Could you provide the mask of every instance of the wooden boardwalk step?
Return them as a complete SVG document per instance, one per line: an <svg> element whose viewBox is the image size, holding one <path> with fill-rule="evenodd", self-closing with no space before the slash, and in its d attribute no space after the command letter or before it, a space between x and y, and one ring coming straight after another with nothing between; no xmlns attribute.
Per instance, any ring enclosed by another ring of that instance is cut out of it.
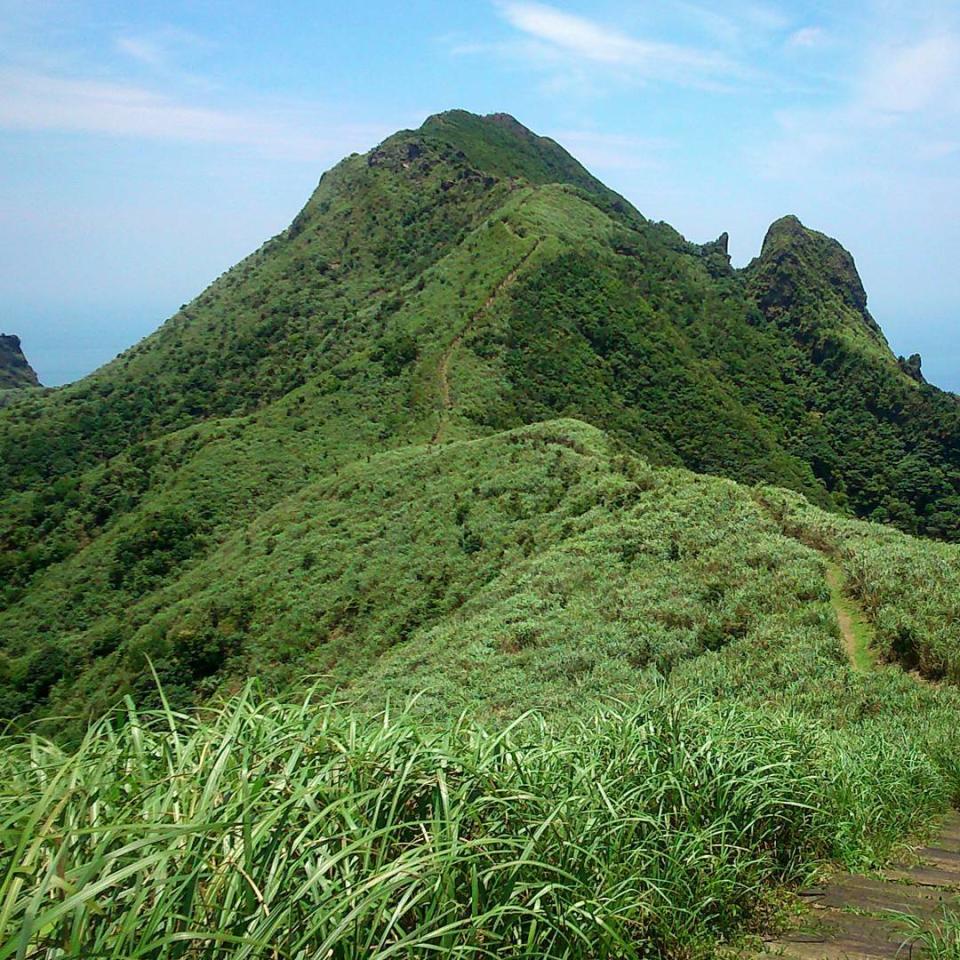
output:
<svg viewBox="0 0 960 960"><path fill-rule="evenodd" d="M922 865L912 867L892 868L883 871L882 875L888 879L926 886L942 888L949 891L957 890L960 886L960 875L956 871L943 869L939 867Z"/></svg>
<svg viewBox="0 0 960 960"><path fill-rule="evenodd" d="M908 917L929 926L946 912L960 914L960 815L954 813L945 818L930 845L915 849L909 862L895 864L878 877L840 873L823 886L802 891L800 895L810 909L792 930L765 944L762 958L779 956L796 960L916 960L924 955L916 939L916 932L903 917Z"/></svg>
<svg viewBox="0 0 960 960"><path fill-rule="evenodd" d="M888 918L864 916L838 909L827 909L818 913L814 921L766 945L766 953L801 960L833 960L838 957L853 960L885 960L889 958L909 956L913 934L906 926Z"/></svg>
<svg viewBox="0 0 960 960"><path fill-rule="evenodd" d="M935 865L947 871L954 872L960 879L960 853L955 852L938 846L939 847L925 847L918 850L917 855L923 862Z"/></svg>
<svg viewBox="0 0 960 960"><path fill-rule="evenodd" d="M821 895L810 901L817 907L842 909L854 901L862 912L876 913L902 913L927 918L941 915L946 908L960 911L960 899L944 889L853 875L844 875L828 886Z"/></svg>

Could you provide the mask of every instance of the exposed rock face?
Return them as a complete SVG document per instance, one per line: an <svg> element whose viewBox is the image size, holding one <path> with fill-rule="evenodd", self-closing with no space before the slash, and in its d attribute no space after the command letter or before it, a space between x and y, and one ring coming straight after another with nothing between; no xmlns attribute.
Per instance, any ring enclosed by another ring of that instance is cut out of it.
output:
<svg viewBox="0 0 960 960"><path fill-rule="evenodd" d="M701 245L701 254L704 258L711 273L714 277L733 273L730 256L728 251L729 243L729 236L727 232L723 232L716 240Z"/></svg>
<svg viewBox="0 0 960 960"><path fill-rule="evenodd" d="M900 367L906 374L919 383L923 384L927 383L921 369L922 365L922 359L920 354L913 354L909 358L899 357L898 362Z"/></svg>
<svg viewBox="0 0 960 960"><path fill-rule="evenodd" d="M37 376L22 352L20 338L14 335L0 334L0 389L12 389L26 387L35 387L40 385Z"/></svg>
<svg viewBox="0 0 960 960"><path fill-rule="evenodd" d="M408 169L410 165L422 155L423 151L422 146L415 142L400 142L398 143L389 143L370 153L367 160L368 166L372 167L383 166L393 170L402 169Z"/></svg>
<svg viewBox="0 0 960 960"><path fill-rule="evenodd" d="M839 242L819 232L807 229L796 216L788 216L775 222L768 232L761 255L776 255L776 250L792 250L798 253L808 253L813 261L818 263L822 270L823 277L846 303L867 315L867 296L852 256Z"/></svg>

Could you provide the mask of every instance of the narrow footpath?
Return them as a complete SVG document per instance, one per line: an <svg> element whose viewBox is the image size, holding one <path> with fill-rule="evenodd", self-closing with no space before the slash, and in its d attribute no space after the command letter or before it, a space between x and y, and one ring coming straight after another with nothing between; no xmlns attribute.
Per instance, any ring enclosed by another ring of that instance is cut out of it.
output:
<svg viewBox="0 0 960 960"><path fill-rule="evenodd" d="M875 658L871 650L872 630L857 603L845 593L846 576L841 567L832 560L827 559L826 581L830 590L831 600L837 619L846 654L853 669L860 672L867 672L876 668Z"/></svg>
<svg viewBox="0 0 960 960"><path fill-rule="evenodd" d="M822 887L801 891L800 896L810 908L789 932L765 943L762 957L782 956L794 960L875 960L898 957L907 960L924 956L939 960L957 957L956 952L943 956L926 951L920 935L925 930L937 930L937 921L952 914L960 923L960 813L952 812L942 821L931 845L914 849L906 859L874 875L838 874ZM845 650L852 669L862 672L877 669L876 656L871 650L872 630L858 605L845 591L846 576L840 566L828 557L826 577Z"/></svg>
<svg viewBox="0 0 960 960"><path fill-rule="evenodd" d="M540 243L539 239L534 245L521 259L515 268L500 281L484 302L452 340L442 355L437 371L437 392L440 400L439 419L430 443L437 445L442 439L449 413L454 408L449 381L449 366L451 359L461 344L465 336L473 327L481 316L488 310L503 291L515 281L520 270L537 250Z"/></svg>

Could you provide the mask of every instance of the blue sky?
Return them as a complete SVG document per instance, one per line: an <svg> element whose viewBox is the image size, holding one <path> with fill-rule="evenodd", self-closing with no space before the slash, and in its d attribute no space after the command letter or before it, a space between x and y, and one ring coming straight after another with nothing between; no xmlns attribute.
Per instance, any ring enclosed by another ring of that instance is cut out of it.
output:
<svg viewBox="0 0 960 960"><path fill-rule="evenodd" d="M365 150L396 129L417 126L428 114L452 107L511 113L536 131L554 137L649 217L667 220L693 241L706 241L727 230L737 265L756 255L769 222L788 212L841 240L856 256L875 313L897 353L921 352L929 379L960 391L960 3L944 0L791 0L531 2L525 0L297 2L116 2L85 0L0 0L0 330L19 334L44 383L57 384L80 377L147 333L233 263L288 224L326 169L347 153Z"/></svg>

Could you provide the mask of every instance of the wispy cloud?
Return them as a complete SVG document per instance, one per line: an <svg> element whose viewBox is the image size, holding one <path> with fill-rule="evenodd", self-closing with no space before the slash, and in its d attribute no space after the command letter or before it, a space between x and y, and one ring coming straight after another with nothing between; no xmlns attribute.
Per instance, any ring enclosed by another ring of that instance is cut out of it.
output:
<svg viewBox="0 0 960 960"><path fill-rule="evenodd" d="M231 110L192 103L135 84L77 77L68 77L14 68L0 68L0 128L19 130L54 130L146 139L225 144L250 148L271 156L308 161L330 161L351 147L365 146L389 132L379 126L338 123L306 105L242 110Z"/></svg>
<svg viewBox="0 0 960 960"><path fill-rule="evenodd" d="M786 45L791 48L798 49L810 49L823 46L827 41L828 37L826 32L823 28L814 26L807 26L796 30L787 37Z"/></svg>
<svg viewBox="0 0 960 960"><path fill-rule="evenodd" d="M950 32L945 32L916 41L884 46L875 51L861 85L861 100L866 109L897 113L915 113L930 107L940 110L958 106L957 90L960 79L960 37Z"/></svg>
<svg viewBox="0 0 960 960"><path fill-rule="evenodd" d="M735 47L754 46L765 41L770 35L780 33L790 26L791 20L778 8L761 3L727 1L721 9L685 0L677 0L671 7L671 12L680 16L684 22L706 35L726 45Z"/></svg>
<svg viewBox="0 0 960 960"><path fill-rule="evenodd" d="M165 51L155 42L147 38L131 36L121 36L116 39L116 47L123 54L135 60L152 67L159 67L165 65L166 61Z"/></svg>
<svg viewBox="0 0 960 960"><path fill-rule="evenodd" d="M509 1L500 4L499 9L503 17L512 27L568 64L604 66L620 68L645 79L654 79L687 84L699 83L739 73L739 66L721 52L673 43L638 38L593 20L572 14L542 3Z"/></svg>
<svg viewBox="0 0 960 960"><path fill-rule="evenodd" d="M956 140L930 140L918 146L919 155L922 159L936 161L955 156L960 152L960 141Z"/></svg>
<svg viewBox="0 0 960 960"><path fill-rule="evenodd" d="M793 177L798 169L824 164L857 171L860 176L893 174L907 165L914 180L923 175L923 168L913 164L935 163L956 154L956 127L960 117L960 35L947 29L937 33L904 38L894 42L884 39L865 45L859 65L852 70L846 96L827 106L784 109L775 114L780 134L761 152L761 164L769 175Z"/></svg>
<svg viewBox="0 0 960 960"><path fill-rule="evenodd" d="M191 54L210 49L212 45L209 41L197 34L179 27L167 25L146 33L123 33L115 38L115 46L118 52L139 63L155 69L168 69L186 54Z"/></svg>

